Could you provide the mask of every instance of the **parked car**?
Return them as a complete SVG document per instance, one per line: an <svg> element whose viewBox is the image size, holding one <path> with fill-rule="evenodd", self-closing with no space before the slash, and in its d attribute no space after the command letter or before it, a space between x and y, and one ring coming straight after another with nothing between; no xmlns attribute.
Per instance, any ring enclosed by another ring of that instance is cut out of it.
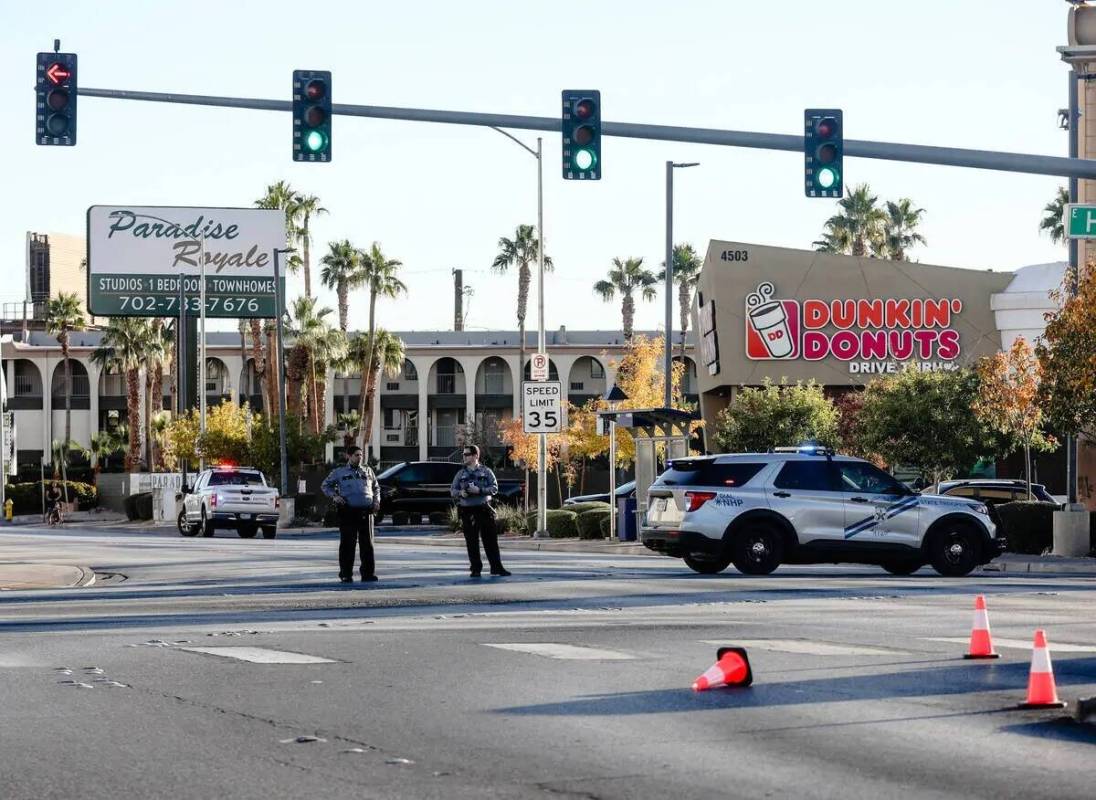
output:
<svg viewBox="0 0 1096 800"><path fill-rule="evenodd" d="M456 503L450 495L451 482L463 465L451 462L402 462L380 473L377 478L381 488L381 509L378 521L387 515L397 512L406 512L428 514L434 512L447 512ZM499 494L496 502L518 506L523 496L524 486L521 480L499 479Z"/></svg>
<svg viewBox="0 0 1096 800"><path fill-rule="evenodd" d="M564 507L577 504L591 502L609 502L609 495L607 491L602 493L574 496L564 500ZM635 496L635 482L634 480L621 485L616 488L616 499L619 500Z"/></svg>
<svg viewBox="0 0 1096 800"><path fill-rule="evenodd" d="M907 576L927 563L944 576L962 576L992 559L1005 549L986 504L962 498L917 494L869 462L813 447L799 452L729 455L676 459L649 489L647 517L640 538L649 549L682 559L695 572L714 575L733 563L741 573L767 575L783 563L807 564L848 562L880 565L890 573Z"/></svg>
<svg viewBox="0 0 1096 800"><path fill-rule="evenodd" d="M961 480L942 481L935 490L941 495L970 498L992 506L1015 501L1024 501L1028 499L1026 482L1022 480L1010 479L965 479ZM1032 500L1042 502L1057 503L1056 499L1047 491L1045 485L1034 483L1031 486Z"/></svg>
<svg viewBox="0 0 1096 800"><path fill-rule="evenodd" d="M241 538L253 538L261 527L263 538L275 539L280 507L278 491L267 483L262 471L251 467L217 466L200 472L189 490L181 494L183 505L177 520L179 532L185 536L196 536L199 532L206 537L212 537L217 529L235 529Z"/></svg>

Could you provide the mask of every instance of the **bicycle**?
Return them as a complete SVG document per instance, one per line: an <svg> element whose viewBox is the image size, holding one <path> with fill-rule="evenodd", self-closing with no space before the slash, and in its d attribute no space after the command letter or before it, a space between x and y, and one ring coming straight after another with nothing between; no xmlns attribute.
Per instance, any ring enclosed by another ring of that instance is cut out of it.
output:
<svg viewBox="0 0 1096 800"><path fill-rule="evenodd" d="M61 508L60 503L56 503L50 507L47 513L46 522L49 527L63 526L64 520Z"/></svg>

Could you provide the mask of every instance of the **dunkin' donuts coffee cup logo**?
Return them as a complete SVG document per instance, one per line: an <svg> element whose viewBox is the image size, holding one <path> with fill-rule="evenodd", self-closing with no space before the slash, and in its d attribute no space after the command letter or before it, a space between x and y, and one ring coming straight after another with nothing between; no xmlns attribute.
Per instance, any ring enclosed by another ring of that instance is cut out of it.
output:
<svg viewBox="0 0 1096 800"><path fill-rule="evenodd" d="M850 372L895 372L900 362L918 361L924 369L952 369L960 355L960 335L953 326L954 318L963 311L963 302L957 298L888 298L824 300L808 299L802 301L774 299L775 284L765 281L746 297L746 355L751 360L794 360L819 361L829 358L849 362Z"/></svg>
<svg viewBox="0 0 1096 800"><path fill-rule="evenodd" d="M756 360L789 360L799 357L800 327L800 304L793 300L772 300L776 288L770 281L758 285L757 291L747 296L746 303L747 357Z"/></svg>

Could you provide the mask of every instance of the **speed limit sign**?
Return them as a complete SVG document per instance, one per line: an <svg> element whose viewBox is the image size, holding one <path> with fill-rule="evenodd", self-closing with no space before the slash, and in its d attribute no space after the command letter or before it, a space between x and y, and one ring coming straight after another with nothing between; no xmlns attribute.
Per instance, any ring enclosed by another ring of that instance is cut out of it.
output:
<svg viewBox="0 0 1096 800"><path fill-rule="evenodd" d="M534 381L522 383L523 407L523 431L528 434L544 434L559 433L562 428L562 384L558 381Z"/></svg>

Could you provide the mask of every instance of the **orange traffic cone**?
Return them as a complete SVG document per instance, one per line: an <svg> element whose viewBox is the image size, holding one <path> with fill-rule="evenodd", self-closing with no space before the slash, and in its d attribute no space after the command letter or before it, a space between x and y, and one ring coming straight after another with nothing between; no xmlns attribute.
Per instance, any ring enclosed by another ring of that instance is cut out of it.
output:
<svg viewBox="0 0 1096 800"><path fill-rule="evenodd" d="M968 653L963 658L970 659L991 659L1000 658L999 654L994 651L992 643L985 600L984 595L977 595L975 602L975 611Z"/></svg>
<svg viewBox="0 0 1096 800"><path fill-rule="evenodd" d="M1018 707L1027 709L1048 708L1062 708L1066 704L1058 699L1049 651L1044 630L1035 630L1032 660L1030 670L1026 702Z"/></svg>
<svg viewBox="0 0 1096 800"><path fill-rule="evenodd" d="M749 686L753 679L752 673L745 648L727 647L717 650L717 662L694 681L692 687L694 691L701 691L722 686Z"/></svg>

